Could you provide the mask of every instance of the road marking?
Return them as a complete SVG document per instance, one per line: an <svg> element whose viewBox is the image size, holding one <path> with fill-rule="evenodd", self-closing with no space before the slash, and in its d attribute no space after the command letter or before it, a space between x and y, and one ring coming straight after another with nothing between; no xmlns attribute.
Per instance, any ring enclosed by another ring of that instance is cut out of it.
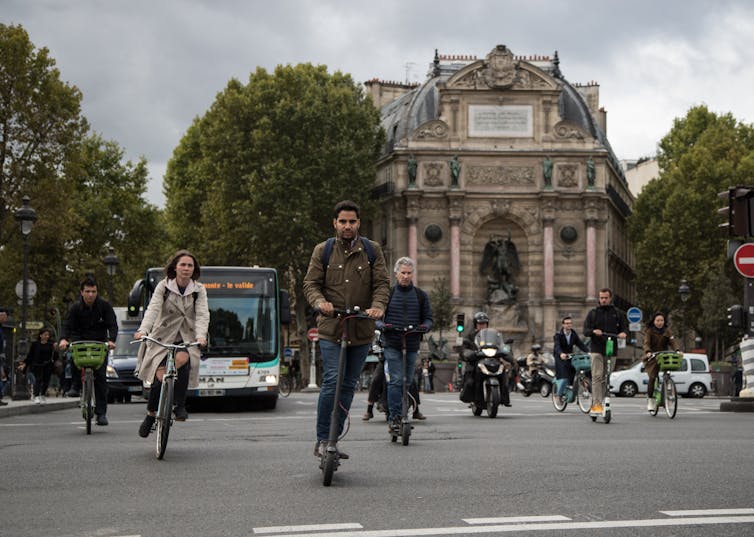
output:
<svg viewBox="0 0 754 537"><path fill-rule="evenodd" d="M359 529L364 527L358 523L341 523L339 524L317 524L309 525L287 526L274 526L253 528L253 532L256 534L285 533L296 531L313 531L336 530Z"/></svg>
<svg viewBox="0 0 754 537"><path fill-rule="evenodd" d="M435 535L457 535L508 532L585 530L623 528L707 525L742 524L754 524L754 516L714 516L706 517L671 518L604 521L581 521L497 524L489 525L423 528L390 529L384 530L345 531L328 533L309 533L287 534L286 537L417 537Z"/></svg>
<svg viewBox="0 0 754 537"><path fill-rule="evenodd" d="M506 517L480 518L463 519L463 521L469 524L499 524L512 523L535 522L571 521L571 519L567 517L559 515L547 515L543 516L528 516Z"/></svg>
<svg viewBox="0 0 754 537"><path fill-rule="evenodd" d="M670 516L682 517L689 516L725 515L743 515L754 514L754 508L739 508L737 509L712 509L690 510L664 511L660 511L660 513Z"/></svg>

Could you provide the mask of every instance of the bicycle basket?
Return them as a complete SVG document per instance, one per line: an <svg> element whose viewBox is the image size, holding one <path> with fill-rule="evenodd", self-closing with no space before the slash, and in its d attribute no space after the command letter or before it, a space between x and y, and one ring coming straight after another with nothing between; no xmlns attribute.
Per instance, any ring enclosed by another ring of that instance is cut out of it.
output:
<svg viewBox="0 0 754 537"><path fill-rule="evenodd" d="M576 371L591 371L591 358L589 354L583 353L585 354L574 354L571 359L571 363Z"/></svg>
<svg viewBox="0 0 754 537"><path fill-rule="evenodd" d="M655 355L655 358L660 370L663 371L672 371L679 370L681 365L682 356L680 354L673 352L662 352Z"/></svg>
<svg viewBox="0 0 754 537"><path fill-rule="evenodd" d="M73 361L77 368L99 368L104 362L107 355L108 347L106 343L95 341L79 341L70 343L70 349Z"/></svg>

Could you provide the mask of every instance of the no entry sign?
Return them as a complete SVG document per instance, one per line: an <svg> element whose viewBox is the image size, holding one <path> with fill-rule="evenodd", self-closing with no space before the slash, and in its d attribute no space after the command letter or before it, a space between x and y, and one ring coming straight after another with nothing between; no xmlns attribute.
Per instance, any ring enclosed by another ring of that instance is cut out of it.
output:
<svg viewBox="0 0 754 537"><path fill-rule="evenodd" d="M744 243L735 251L734 258L734 263L737 270L741 275L747 278L754 278L754 243Z"/></svg>
<svg viewBox="0 0 754 537"><path fill-rule="evenodd" d="M318 341L318 329L316 328L312 328L308 330L307 334L307 338L311 341Z"/></svg>

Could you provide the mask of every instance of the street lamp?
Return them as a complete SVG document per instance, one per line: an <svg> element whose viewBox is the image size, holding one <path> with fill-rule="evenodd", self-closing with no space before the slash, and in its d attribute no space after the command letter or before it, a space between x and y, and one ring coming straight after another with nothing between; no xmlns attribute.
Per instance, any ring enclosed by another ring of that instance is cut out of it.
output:
<svg viewBox="0 0 754 537"><path fill-rule="evenodd" d="M118 258L114 254L114 248L109 246L109 253L105 257L103 261L107 268L107 272L109 276L109 299L112 306L113 300L113 279L117 271L117 267L119 263Z"/></svg>
<svg viewBox="0 0 754 537"><path fill-rule="evenodd" d="M28 342L26 329L28 292L28 237L30 234L34 223L37 219L36 212L29 205L30 199L27 195L22 198L23 206L15 214L15 219L19 221L24 241L23 246L23 267L22 292L21 334L18 346L18 351L16 359L17 362L24 359L26 355ZM19 381L23 380L16 374L17 364L13 369L13 375L14 379L13 386L12 399L28 399L28 392L25 383Z"/></svg>
<svg viewBox="0 0 754 537"><path fill-rule="evenodd" d="M682 342L682 350L685 351L686 350L685 343L686 319L685 305L689 298L691 293L691 289L686 279L682 279L678 289L678 293L681 299L682 305L682 315L683 319L682 326L681 338Z"/></svg>

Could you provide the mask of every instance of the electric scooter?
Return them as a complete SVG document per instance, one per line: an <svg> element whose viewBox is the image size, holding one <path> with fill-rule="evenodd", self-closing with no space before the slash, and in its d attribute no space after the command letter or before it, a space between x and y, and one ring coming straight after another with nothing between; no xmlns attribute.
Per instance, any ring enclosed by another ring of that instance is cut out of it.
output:
<svg viewBox="0 0 754 537"><path fill-rule="evenodd" d="M411 325L404 327L399 327L394 325L384 324L384 331L400 332L402 344L402 407L400 420L397 429L391 430L390 434L392 442L396 442L399 435L402 440L402 445L408 446L412 428L409 415L409 402L408 383L406 371L407 357L407 352L406 337L412 333L426 333L425 329ZM416 408L416 401L414 401L414 408Z"/></svg>
<svg viewBox="0 0 754 537"><path fill-rule="evenodd" d="M589 414L593 422L596 422L601 416L606 424L610 423L611 419L610 396L610 388L609 381L612 368L612 358L616 353L615 345L618 338L618 334L614 333L603 332L602 336L607 338L606 344L605 355L606 360L605 369L604 395L602 404L603 408L602 413L590 412Z"/></svg>

